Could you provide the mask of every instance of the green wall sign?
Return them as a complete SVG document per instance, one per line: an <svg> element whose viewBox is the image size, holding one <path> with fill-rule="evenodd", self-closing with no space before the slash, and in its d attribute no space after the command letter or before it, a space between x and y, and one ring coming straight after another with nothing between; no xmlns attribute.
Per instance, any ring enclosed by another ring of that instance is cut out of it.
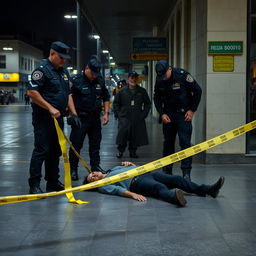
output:
<svg viewBox="0 0 256 256"><path fill-rule="evenodd" d="M228 55L242 55L243 53L243 41L209 41L208 44L208 54L211 55L219 55L223 54Z"/></svg>

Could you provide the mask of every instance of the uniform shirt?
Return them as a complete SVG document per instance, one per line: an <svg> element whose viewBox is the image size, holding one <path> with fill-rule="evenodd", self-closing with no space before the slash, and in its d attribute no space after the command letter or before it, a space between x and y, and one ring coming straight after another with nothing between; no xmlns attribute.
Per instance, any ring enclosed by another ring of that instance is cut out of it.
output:
<svg viewBox="0 0 256 256"><path fill-rule="evenodd" d="M128 179L114 183L109 185L103 186L98 188L98 191L102 193L115 195L124 196L124 192L130 189L132 178L130 178ZM120 166L115 166L106 176L106 178L115 175L122 173L131 169L136 168L136 166L126 166L128 167Z"/></svg>
<svg viewBox="0 0 256 256"><path fill-rule="evenodd" d="M70 92L69 81L69 75L68 71L64 68L55 69L51 62L47 59L42 62L41 65L32 72L31 79L28 90L34 90L38 91L43 98L55 108L59 110L59 111L63 111L67 108L68 104L68 100Z"/></svg>
<svg viewBox="0 0 256 256"><path fill-rule="evenodd" d="M183 69L177 68L172 68L172 74L170 80L157 80L155 85L154 96L154 103L156 108L160 115L170 112L176 112L181 110L185 111L192 110L194 113L197 109L201 98L202 90L198 84L188 72Z"/></svg>
<svg viewBox="0 0 256 256"><path fill-rule="evenodd" d="M97 112L101 111L102 104L102 100L103 102L108 101L110 100L110 96L108 91L104 83L104 82L103 78L96 78L95 80L91 81L88 79L86 75L82 72L74 77L72 80L72 84L73 84L71 88L73 98L75 106L78 111L91 112Z"/></svg>

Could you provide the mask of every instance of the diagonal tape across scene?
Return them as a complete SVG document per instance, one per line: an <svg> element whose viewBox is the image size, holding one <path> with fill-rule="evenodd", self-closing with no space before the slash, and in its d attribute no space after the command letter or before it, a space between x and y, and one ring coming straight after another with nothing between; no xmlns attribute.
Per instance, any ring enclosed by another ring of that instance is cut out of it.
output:
<svg viewBox="0 0 256 256"><path fill-rule="evenodd" d="M0 197L0 205L33 200L60 195L68 193L78 192L91 189L110 184L136 176L158 169L165 166L179 161L188 157L192 156L226 142L231 140L256 128L256 120L253 121L223 134L191 147L160 159L151 162L146 164L116 175L109 177L84 185L78 186L74 188L67 189L57 192L46 193L34 195L26 195L12 196Z"/></svg>

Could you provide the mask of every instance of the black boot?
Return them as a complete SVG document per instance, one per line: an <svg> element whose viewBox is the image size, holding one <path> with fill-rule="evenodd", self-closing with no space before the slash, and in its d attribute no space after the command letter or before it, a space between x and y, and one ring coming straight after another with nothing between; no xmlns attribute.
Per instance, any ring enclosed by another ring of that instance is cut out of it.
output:
<svg viewBox="0 0 256 256"><path fill-rule="evenodd" d="M117 158L121 158L123 156L123 152L119 151L118 151L116 155Z"/></svg>
<svg viewBox="0 0 256 256"><path fill-rule="evenodd" d="M102 172L104 175L106 172L106 171L102 169L100 165L95 165L91 166L92 173L94 171Z"/></svg>
<svg viewBox="0 0 256 256"><path fill-rule="evenodd" d="M136 151L130 151L130 158L138 158L138 154L137 156Z"/></svg>
<svg viewBox="0 0 256 256"><path fill-rule="evenodd" d="M214 184L210 186L209 185L209 189L207 193L207 194L214 198L216 198L218 196L219 192L219 191L223 185L225 180L225 178L224 177L220 177L218 181Z"/></svg>
<svg viewBox="0 0 256 256"><path fill-rule="evenodd" d="M182 170L183 176L183 178L187 180L187 181L191 181L191 177L190 176L191 170L189 169L184 169Z"/></svg>
<svg viewBox="0 0 256 256"><path fill-rule="evenodd" d="M73 169L71 169L71 177L72 181L76 181L79 180L78 174L77 170Z"/></svg>
<svg viewBox="0 0 256 256"><path fill-rule="evenodd" d="M29 193L32 194L39 194L44 193L41 189L39 184L35 184L37 185L31 185L30 188Z"/></svg>
<svg viewBox="0 0 256 256"><path fill-rule="evenodd" d="M58 180L56 181L48 181L46 185L46 191L49 192L59 191L64 190L64 185Z"/></svg>

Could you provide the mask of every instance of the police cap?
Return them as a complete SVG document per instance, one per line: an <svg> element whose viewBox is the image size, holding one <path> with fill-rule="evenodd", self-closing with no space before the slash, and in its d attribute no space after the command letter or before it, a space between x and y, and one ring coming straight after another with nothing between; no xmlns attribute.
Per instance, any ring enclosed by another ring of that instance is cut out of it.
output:
<svg viewBox="0 0 256 256"><path fill-rule="evenodd" d="M51 49L55 50L61 57L66 59L70 59L72 57L67 53L69 53L69 49L70 49L67 45L62 42L58 41L56 41L51 44Z"/></svg>
<svg viewBox="0 0 256 256"><path fill-rule="evenodd" d="M101 63L99 61L96 57L92 57L89 61L88 64L87 64L90 69L95 76L100 77L101 75L100 71L101 67Z"/></svg>
<svg viewBox="0 0 256 256"><path fill-rule="evenodd" d="M157 74L157 78L163 79L165 74L166 74L166 73L170 66L167 60L161 60L157 62L155 66L155 70Z"/></svg>
<svg viewBox="0 0 256 256"><path fill-rule="evenodd" d="M138 77L139 76L137 72L135 71L133 71L128 74L128 78L131 77Z"/></svg>

